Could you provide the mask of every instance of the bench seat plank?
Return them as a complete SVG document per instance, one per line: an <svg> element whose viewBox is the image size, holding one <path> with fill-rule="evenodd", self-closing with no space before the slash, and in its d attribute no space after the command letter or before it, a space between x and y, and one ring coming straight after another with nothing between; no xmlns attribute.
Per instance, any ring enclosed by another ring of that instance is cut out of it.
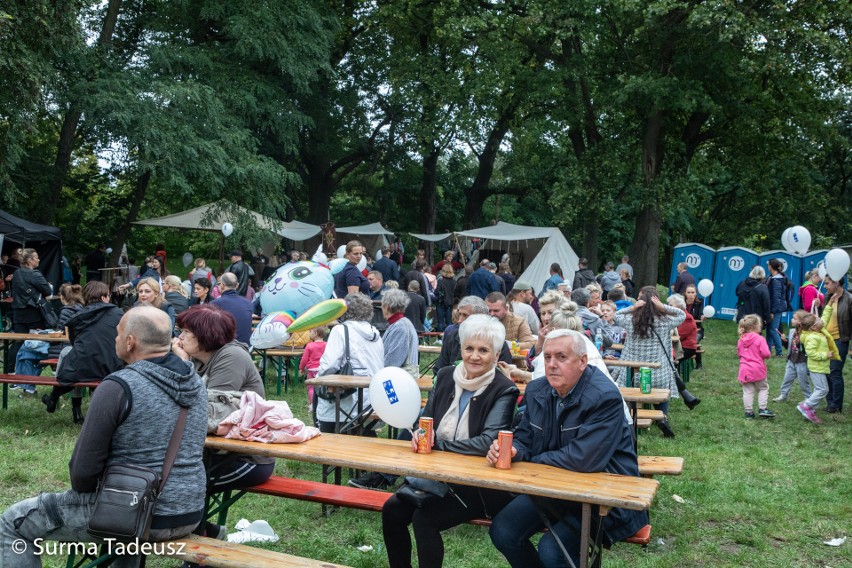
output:
<svg viewBox="0 0 852 568"><path fill-rule="evenodd" d="M0 384L4 383L9 384L30 384L38 386L61 386L55 377L4 374L0 374ZM85 381L66 385L68 386L83 387L96 387L100 385L100 381Z"/></svg>
<svg viewBox="0 0 852 568"><path fill-rule="evenodd" d="M644 476L663 475L681 475L683 470L684 462L684 458L680 457L658 456L638 456L638 462L640 475Z"/></svg>
<svg viewBox="0 0 852 568"><path fill-rule="evenodd" d="M161 545L166 553L162 555L204 566L224 568L244 568L248 566L256 568L346 568L341 565L323 561L309 559L271 551L250 546L194 535L189 536L164 543L158 543L158 549ZM167 544L171 546L162 546Z"/></svg>

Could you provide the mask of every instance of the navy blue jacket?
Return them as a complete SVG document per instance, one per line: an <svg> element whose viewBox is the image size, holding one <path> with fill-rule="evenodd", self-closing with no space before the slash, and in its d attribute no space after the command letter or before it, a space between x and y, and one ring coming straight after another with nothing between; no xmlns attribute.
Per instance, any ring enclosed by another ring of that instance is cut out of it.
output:
<svg viewBox="0 0 852 568"><path fill-rule="evenodd" d="M500 287L495 275L491 273L488 269L481 267L470 275L467 285L467 294L477 296L483 299L491 292L500 291Z"/></svg>
<svg viewBox="0 0 852 568"><path fill-rule="evenodd" d="M373 269L381 273L385 282L392 280L399 282L400 278L399 268L396 263L387 257L384 256L374 263Z"/></svg>
<svg viewBox="0 0 852 568"><path fill-rule="evenodd" d="M769 293L770 307L770 312L774 314L787 311L786 282L786 278L784 274L780 272L778 274L769 277L766 282Z"/></svg>
<svg viewBox="0 0 852 568"><path fill-rule="evenodd" d="M236 322L236 339L241 342L249 345L252 331L252 319L253 307L252 302L242 296L238 295L237 290L227 290L217 299L212 302L212 304L230 313L234 318Z"/></svg>
<svg viewBox="0 0 852 568"><path fill-rule="evenodd" d="M637 458L633 445L632 430L625 417L622 397L614 382L593 366L588 366L573 390L564 401L560 403L556 392L544 377L530 382L525 393L526 410L514 434L513 444L518 451L513 461L526 461L554 466L578 472L604 472L639 477ZM604 519L604 528L611 541L616 542L631 536L648 523L648 512L615 508ZM556 404L562 404L557 413Z"/></svg>

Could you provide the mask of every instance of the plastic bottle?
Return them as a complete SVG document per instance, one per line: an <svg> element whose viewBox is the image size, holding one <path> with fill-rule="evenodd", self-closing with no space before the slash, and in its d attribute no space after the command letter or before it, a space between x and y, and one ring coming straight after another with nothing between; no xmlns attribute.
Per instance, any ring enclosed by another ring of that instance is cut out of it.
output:
<svg viewBox="0 0 852 568"><path fill-rule="evenodd" d="M595 333L594 341L594 345L600 353L602 350L603 339L601 330L597 329Z"/></svg>

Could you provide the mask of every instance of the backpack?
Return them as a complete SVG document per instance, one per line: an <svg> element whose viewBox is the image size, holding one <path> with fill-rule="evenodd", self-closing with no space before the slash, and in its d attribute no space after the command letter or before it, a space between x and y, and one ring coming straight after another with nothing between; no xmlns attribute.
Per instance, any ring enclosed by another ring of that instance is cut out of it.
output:
<svg viewBox="0 0 852 568"><path fill-rule="evenodd" d="M792 311L793 309L792 303L796 290L794 285L792 281L784 274L785 282L785 295L787 307L787 311Z"/></svg>

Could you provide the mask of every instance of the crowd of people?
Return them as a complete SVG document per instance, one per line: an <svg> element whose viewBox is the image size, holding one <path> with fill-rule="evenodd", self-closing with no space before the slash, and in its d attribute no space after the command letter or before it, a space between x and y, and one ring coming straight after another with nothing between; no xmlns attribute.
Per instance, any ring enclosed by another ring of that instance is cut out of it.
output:
<svg viewBox="0 0 852 568"><path fill-rule="evenodd" d="M464 264L456 251L448 251L432 266L421 250L409 264L395 247L386 247L362 269L366 250L358 240L345 244L346 265L334 276L334 295L347 301L347 311L334 326L311 330L300 366L310 376L340 373L371 377L386 366L400 367L415 377L420 376L418 332L441 331L440 352L433 365L435 383L422 414L434 419L434 438L424 441L416 430L410 438L414 452L426 442L439 450L479 456L493 464L501 457L496 433L514 429L510 459L543 463L580 472L604 471L639 476L630 414L617 388L626 384L627 370L607 363L615 360L660 362L651 374L652 388L665 389L692 409L702 402L685 388L677 366L691 359L701 369L700 342L704 333L703 304L687 266L682 264L665 302L656 286L636 286L629 258L604 263L602 273L594 274L585 258L568 277L555 262L545 282L527 282L516 277L507 258ZM261 314L257 292L278 262L306 260L307 255L296 251L272 262L261 253L248 263L239 249L230 250L230 266L217 275L199 257L184 278L168 272L165 248L159 246L134 277L117 289L134 300L123 303L101 279L102 246L87 257L87 284L65 283L58 292L62 303L57 326L68 329L68 344L50 345L59 384L41 398L48 413L56 412L61 397L78 381L101 380L84 417L81 392L71 393L72 420L83 426L71 460L71 489L12 505L0 521L0 544L47 534L53 529L38 523L45 509L61 508L66 534L84 539L73 530L89 514L97 477L106 463L126 454L140 428L155 423L167 441L170 425L161 419L163 407L171 417L182 406L191 410L174 479L183 493L167 493L155 518L154 538L172 538L192 531L221 538L225 528L201 521L204 494L256 485L271 477L275 461L261 456L203 456L203 435L209 430L205 390L266 393L248 345L254 319ZM739 359L745 417L772 418L766 360L788 348L786 371L776 402L786 401L796 380L805 399L796 407L807 420L819 423L816 411L825 400L827 413L843 410L842 371L852 330L852 297L839 282L810 273L796 290L804 308L794 313L789 333L781 333L782 314L790 310L790 282L774 258L767 269L756 265L738 289ZM441 566L444 557L442 531L475 518L492 518L491 540L512 566L563 565L564 545L575 563L580 541L578 507L562 502L536 503L528 497L445 483L431 500L414 502L402 491L387 500L381 518L390 566L410 566L415 546L419 566ZM40 303L54 292L39 270L39 256L32 248L16 254L17 268L2 280L12 289L13 330L23 332L48 325ZM315 422L322 432L336 432L340 415L351 421L359 407L355 392L345 392L338 403L319 389L308 394ZM625 539L647 523L647 513L615 509L603 518L604 545ZM47 354L32 346L16 346L16 373L37 376ZM358 488L385 489L394 483L394 477L370 472L349 482ZM158 444L134 449L149 464L157 465ZM669 419L656 421L665 437L675 436ZM529 539L545 525L550 529L534 546ZM669 402L656 406L667 417ZM528 384L520 401L518 383ZM19 529L24 521L31 523L25 535ZM362 409L369 406L369 395L365 390Z"/></svg>

